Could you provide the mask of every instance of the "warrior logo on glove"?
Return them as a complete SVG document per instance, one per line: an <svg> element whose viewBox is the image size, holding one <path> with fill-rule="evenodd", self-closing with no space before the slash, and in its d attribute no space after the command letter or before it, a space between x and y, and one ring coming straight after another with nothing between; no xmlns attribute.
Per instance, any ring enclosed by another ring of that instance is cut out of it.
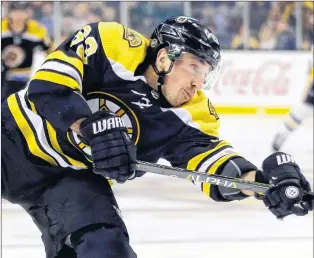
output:
<svg viewBox="0 0 314 258"><path fill-rule="evenodd" d="M93 133L96 134L97 134L106 130L108 130L121 127L122 128L126 127L126 126L123 121L120 117L114 117L110 118L101 120L103 121L98 121L93 123Z"/></svg>
<svg viewBox="0 0 314 258"><path fill-rule="evenodd" d="M282 155L278 155L276 156L277 162L278 166L279 165L291 162L294 163L295 163L295 162L294 158L290 155L286 154L280 154Z"/></svg>

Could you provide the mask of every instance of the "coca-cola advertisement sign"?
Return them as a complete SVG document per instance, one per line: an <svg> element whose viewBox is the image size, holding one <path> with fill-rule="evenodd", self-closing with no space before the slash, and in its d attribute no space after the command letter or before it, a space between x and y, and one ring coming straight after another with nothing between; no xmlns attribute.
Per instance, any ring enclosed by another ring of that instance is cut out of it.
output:
<svg viewBox="0 0 314 258"><path fill-rule="evenodd" d="M308 53L296 52L270 52L234 51L227 51L223 57L223 64L220 78L217 84L211 90L209 94L214 103L225 104L244 105L248 104L253 105L261 105L286 106L294 103L298 101L306 82L307 76L310 66L311 57Z"/></svg>

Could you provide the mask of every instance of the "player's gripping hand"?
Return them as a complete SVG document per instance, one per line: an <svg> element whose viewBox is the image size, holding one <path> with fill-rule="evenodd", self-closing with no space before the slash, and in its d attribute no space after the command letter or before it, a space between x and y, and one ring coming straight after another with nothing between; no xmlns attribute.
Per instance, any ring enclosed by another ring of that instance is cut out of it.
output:
<svg viewBox="0 0 314 258"><path fill-rule="evenodd" d="M265 159L262 165L262 171L257 171L256 181L275 185L271 189L267 191L263 197L257 197L263 200L266 206L276 217L280 219L292 214L303 216L307 214L309 210L313 210L313 200L303 198L303 191L311 191L310 185L301 172L299 167L291 156L282 152L276 152Z"/></svg>
<svg viewBox="0 0 314 258"><path fill-rule="evenodd" d="M101 110L93 114L82 122L80 126L80 131L82 135L88 142L91 148L94 171L96 174L100 174L105 177L117 180L117 182L122 183L129 179L133 179L136 175L135 169L136 157L136 147L127 134L127 129L122 119L116 116L112 112Z"/></svg>

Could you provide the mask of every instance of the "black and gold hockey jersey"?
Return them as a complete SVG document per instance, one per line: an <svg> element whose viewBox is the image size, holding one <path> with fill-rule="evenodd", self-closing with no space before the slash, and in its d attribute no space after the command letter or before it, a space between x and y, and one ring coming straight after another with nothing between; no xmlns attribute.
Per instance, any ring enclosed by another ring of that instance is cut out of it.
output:
<svg viewBox="0 0 314 258"><path fill-rule="evenodd" d="M2 70L6 72L1 75L6 77L5 80L10 81L16 81L27 82L31 74L31 69L33 62L33 54L35 49L39 48L44 51L48 51L52 46L50 39L44 26L33 20L29 20L25 23L25 27L24 31L20 34L15 34L11 31L10 26L9 20L6 18L1 21L1 26L2 28L1 37L2 65L3 65Z"/></svg>
<svg viewBox="0 0 314 258"><path fill-rule="evenodd" d="M69 167L76 169L83 169L91 165L91 150L81 139L79 135L68 129L77 120L101 109L110 110L123 119L128 128L128 133L137 146L139 160L157 162L160 157L169 161L174 166L211 173L218 173L223 165L229 160L239 156L228 142L219 139L219 118L213 106L203 91L199 91L189 102L178 108L174 108L163 104L157 92L147 84L144 76L135 75L136 68L143 62L150 41L140 34L115 22L101 22L88 25L69 38L48 56L36 74L32 77L28 88L8 98L8 107L25 139L25 145L31 159L40 159L54 166ZM202 190L210 196L211 189L209 184L202 184Z"/></svg>

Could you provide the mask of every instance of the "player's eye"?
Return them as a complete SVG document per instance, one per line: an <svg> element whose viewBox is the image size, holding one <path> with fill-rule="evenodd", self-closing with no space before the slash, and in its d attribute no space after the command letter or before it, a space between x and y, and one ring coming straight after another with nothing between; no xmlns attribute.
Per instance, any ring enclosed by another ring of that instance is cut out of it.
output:
<svg viewBox="0 0 314 258"><path fill-rule="evenodd" d="M193 74L196 75L197 74L199 70L197 65L193 64L189 65L191 66Z"/></svg>

